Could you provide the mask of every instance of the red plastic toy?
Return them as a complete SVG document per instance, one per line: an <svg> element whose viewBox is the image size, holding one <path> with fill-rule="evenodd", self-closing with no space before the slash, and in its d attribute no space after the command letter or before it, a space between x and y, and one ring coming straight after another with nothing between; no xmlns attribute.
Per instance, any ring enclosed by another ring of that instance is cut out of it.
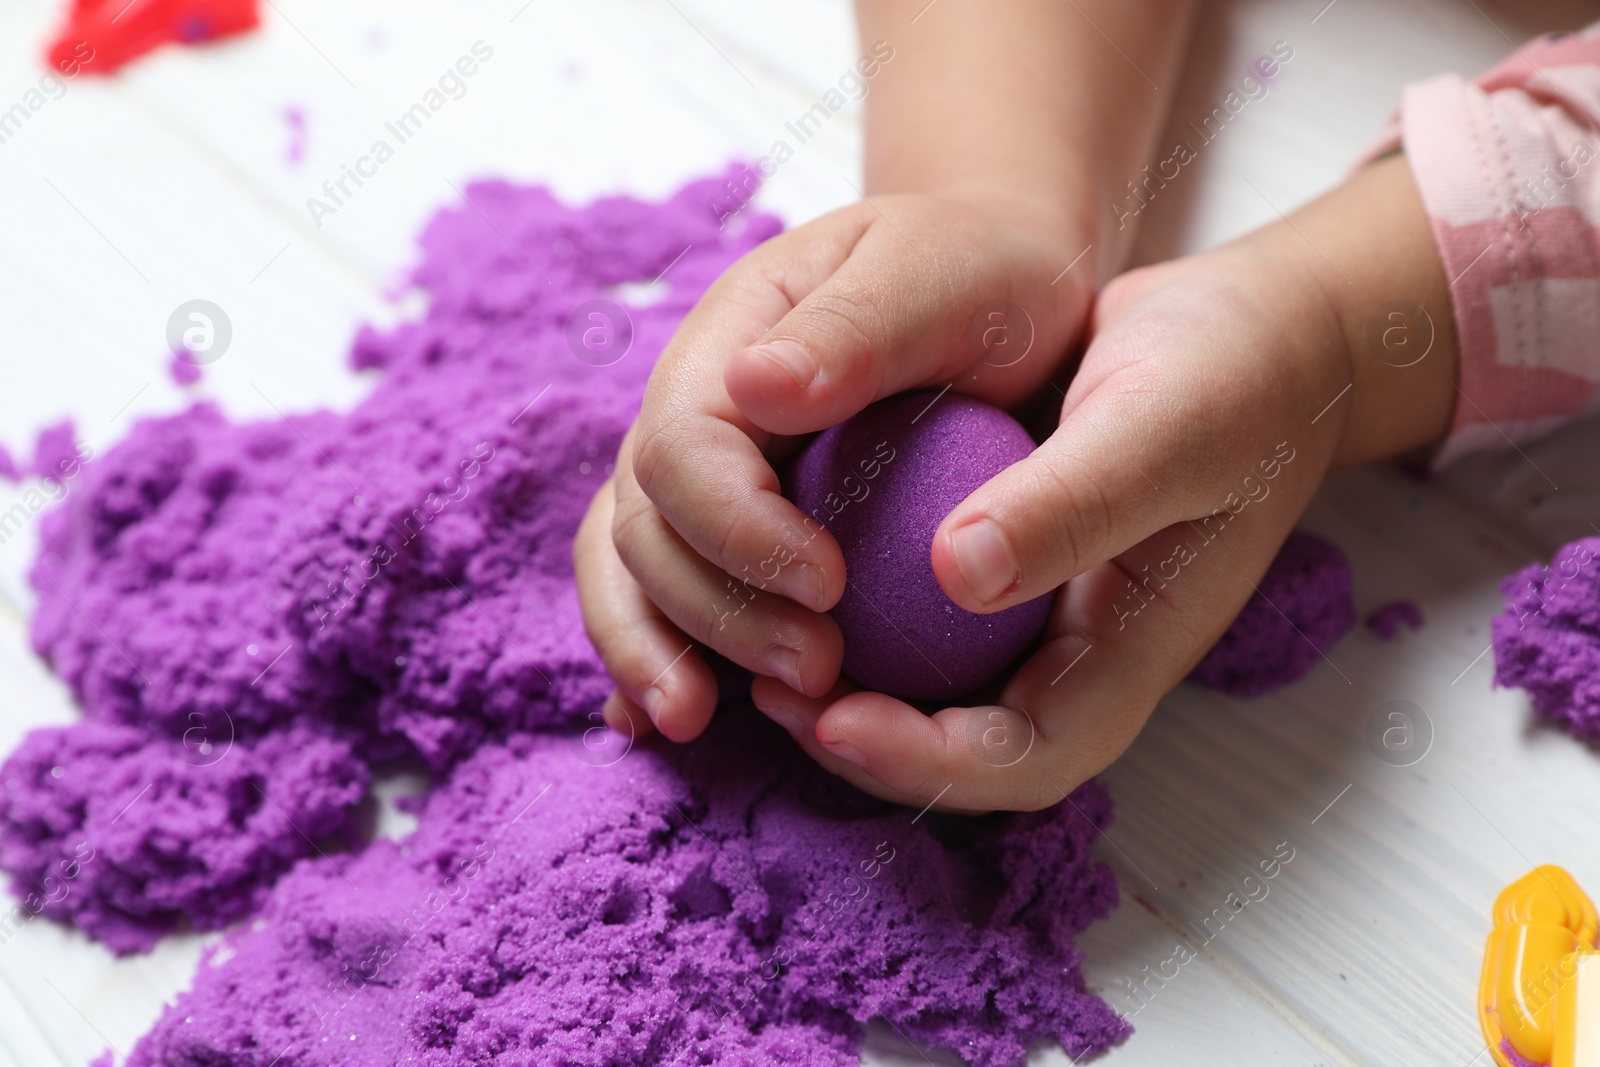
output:
<svg viewBox="0 0 1600 1067"><path fill-rule="evenodd" d="M50 66L70 76L81 72L108 73L165 43L195 44L247 31L260 25L256 0L74 0L66 25L48 51Z"/></svg>

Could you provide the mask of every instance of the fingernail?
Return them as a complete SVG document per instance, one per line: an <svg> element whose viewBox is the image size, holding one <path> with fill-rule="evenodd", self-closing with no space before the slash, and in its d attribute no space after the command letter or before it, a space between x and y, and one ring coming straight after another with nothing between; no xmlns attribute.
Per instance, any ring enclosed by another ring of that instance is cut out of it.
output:
<svg viewBox="0 0 1600 1067"><path fill-rule="evenodd" d="M659 716L665 701L665 695L660 689L652 686L647 688L641 693L640 702L652 722L659 726Z"/></svg>
<svg viewBox="0 0 1600 1067"><path fill-rule="evenodd" d="M994 601L1015 585L1020 578L1020 567L1007 537L993 520L981 519L957 529L950 534L951 544L958 568L973 598L984 605Z"/></svg>
<svg viewBox="0 0 1600 1067"><path fill-rule="evenodd" d="M823 746L832 754L860 768L865 769L865 758L857 748L847 742L840 741L838 742L822 742Z"/></svg>
<svg viewBox="0 0 1600 1067"><path fill-rule="evenodd" d="M813 357L799 346L790 342L779 341L754 347L752 351L772 361L790 374L802 389L807 388L816 378L819 369Z"/></svg>
<svg viewBox="0 0 1600 1067"><path fill-rule="evenodd" d="M802 727L800 719L787 709L775 707L761 709L767 717L779 725L792 736L797 735Z"/></svg>
<svg viewBox="0 0 1600 1067"><path fill-rule="evenodd" d="M793 584L796 593L809 598L808 606L818 611L823 611L823 574L820 569L810 564L800 564L797 570L797 576Z"/></svg>
<svg viewBox="0 0 1600 1067"><path fill-rule="evenodd" d="M796 650L783 646L770 646L767 651L764 662L770 675L782 681L792 689L803 692L799 669L800 653Z"/></svg>

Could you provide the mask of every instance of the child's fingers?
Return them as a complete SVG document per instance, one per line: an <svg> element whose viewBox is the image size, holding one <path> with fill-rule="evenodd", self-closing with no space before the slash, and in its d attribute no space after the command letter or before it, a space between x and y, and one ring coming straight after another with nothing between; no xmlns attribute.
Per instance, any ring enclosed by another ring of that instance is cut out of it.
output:
<svg viewBox="0 0 1600 1067"><path fill-rule="evenodd" d="M1122 391L1111 385L1094 392L1064 417L1059 428L1031 456L1012 465L973 492L943 520L933 539L933 569L948 597L968 611L991 612L1033 599L1133 545L1172 522L1205 513L1207 501L1222 502L1216 484L1233 473L1234 463L1208 456L1209 467L1195 469L1201 453L1196 441L1208 432L1202 419L1186 420L1158 395Z"/></svg>
<svg viewBox="0 0 1600 1067"><path fill-rule="evenodd" d="M647 713L618 690L613 690L602 705L601 715L607 728L619 735L636 741L654 732L654 725L650 721Z"/></svg>
<svg viewBox="0 0 1600 1067"><path fill-rule="evenodd" d="M1042 348L1060 348L1082 315L1088 294L1074 283L1052 288L1042 255L1036 277L997 250L978 256L948 256L942 264L912 245L902 229L862 205L856 213L869 223L839 270L809 292L793 292L794 307L755 343L730 355L722 376L728 394L746 417L770 433L795 435L823 430L850 417L874 401L908 389L946 383L959 376L961 390L1005 404L1037 386L1049 373L1051 351L1023 361L1037 334ZM986 362L987 345L1002 346L1008 339L1013 349ZM992 306L993 324L980 314ZM920 234L914 217L904 224Z"/></svg>
<svg viewBox="0 0 1600 1067"><path fill-rule="evenodd" d="M649 549L640 539L654 534L654 526L632 524L634 516L647 512L659 515L700 555L724 573L765 588L815 611L828 611L844 592L845 562L835 540L782 495L779 478L754 441L741 428L712 412L687 410L671 421L641 418L637 433L640 446L632 451L624 443L617 472L619 524L615 532L619 549L630 558Z"/></svg>
<svg viewBox="0 0 1600 1067"><path fill-rule="evenodd" d="M830 691L820 696L807 696L774 677L759 676L752 680L751 699L757 708L788 732L807 754L826 770L843 778L860 788L896 803L909 804L916 798L888 789L854 764L832 753L817 741L814 730L816 722L827 708L841 699L858 692L857 687L847 679L842 677Z"/></svg>
<svg viewBox="0 0 1600 1067"><path fill-rule="evenodd" d="M822 750L869 775L872 784L853 779L877 794L960 810L1012 809L1033 810L1054 804L1113 761L1132 742L1160 697L1190 671L1249 597L1299 508L1289 505L1277 513L1262 514L1209 544L1183 526L1172 527L1113 561L1097 566L1069 585L1057 602L1045 644L1017 671L1000 696L1004 706L946 709L931 717L882 694L850 693L817 712L815 702L769 689L760 696L768 705L804 715ZM1175 579L1131 593L1129 582L1173 555L1180 539L1189 545L1191 558Z"/></svg>
<svg viewBox="0 0 1600 1067"><path fill-rule="evenodd" d="M811 693L824 693L836 681L842 660L842 638L836 623L826 615L815 613L791 601L736 581L692 550L646 500L640 510L626 520L632 536L616 540L624 564L653 605L683 632L749 670L783 679L796 688Z"/></svg>
<svg viewBox="0 0 1600 1067"><path fill-rule="evenodd" d="M1058 802L1060 795L1043 791L1034 799L1019 792L1017 765L1027 761L1030 774L1040 766L1041 754L1029 751L1037 742L1036 725L1026 713L1000 706L948 708L930 716L899 700L880 693L850 690L831 700L806 698L773 679L760 679L752 691L758 707L781 724L800 723L792 732L803 748L823 766L870 793L913 808L934 806L947 811L978 812L1000 809L1034 810Z"/></svg>
<svg viewBox="0 0 1600 1067"><path fill-rule="evenodd" d="M688 635L750 670L783 678L798 688L813 693L825 691L836 680L842 659L842 639L834 621L785 595L777 579L787 577L792 592L797 576L804 577L812 590L805 603L815 603L825 596L830 580L842 587L845 567L837 545L815 522L798 526L759 561L729 574L718 560L728 557L728 539L722 541L718 555L709 560L684 532L674 527L631 477L631 451L624 439L613 479L615 494L611 534L617 556L655 607ZM829 562L826 567L804 561L797 550L814 546ZM800 514L786 499L781 506ZM719 521L729 519L725 507ZM755 447L741 436L744 447ZM714 462L705 469L720 470Z"/></svg>
<svg viewBox="0 0 1600 1067"><path fill-rule="evenodd" d="M596 495L575 537L573 553L585 629L609 672L631 705L643 708L661 732L674 741L686 741L698 735L709 722L717 700L717 686L712 673L684 635L651 602L618 557L611 538L613 493L610 481ZM616 712L628 709L608 703L605 716L610 723Z"/></svg>
<svg viewBox="0 0 1600 1067"><path fill-rule="evenodd" d="M943 709L932 716L888 695L863 691L844 678L825 696L811 698L772 678L755 678L751 699L762 712L786 729L818 764L864 790L896 803L917 808L932 805L940 810L973 812L1047 807L1061 798L1049 792L1050 782L1038 777L1047 764L1037 725L1028 712L994 705ZM1020 790L1017 769L1027 760L1026 773L1035 775L1037 800L1025 797ZM1062 656L1083 643L1069 637ZM826 715L827 727L818 727Z"/></svg>
<svg viewBox="0 0 1600 1067"><path fill-rule="evenodd" d="M807 525L801 511L781 496L779 480L762 451L771 437L742 415L726 394L722 370L728 356L761 336L793 308L792 290L822 283L848 254L857 235L832 217L770 241L725 272L686 318L656 365L634 431L618 453L619 506L630 513L641 505L632 495L641 492L695 551L728 574L766 582L768 589L816 610L827 610L842 594L845 581L843 559L832 536Z"/></svg>
<svg viewBox="0 0 1600 1067"><path fill-rule="evenodd" d="M743 414L773 433L794 435L818 431L847 419L880 397L946 379L974 358L963 329L973 310L951 299L951 286L934 265L907 249L899 237L889 246L869 227L838 271L812 291L798 296L793 308L754 344L732 354L724 370L724 386Z"/></svg>

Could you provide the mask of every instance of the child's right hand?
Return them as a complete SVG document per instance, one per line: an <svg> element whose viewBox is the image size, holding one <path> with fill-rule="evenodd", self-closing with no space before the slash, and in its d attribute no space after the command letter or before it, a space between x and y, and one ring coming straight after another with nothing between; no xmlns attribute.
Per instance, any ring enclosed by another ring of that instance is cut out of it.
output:
<svg viewBox="0 0 1600 1067"><path fill-rule="evenodd" d="M1006 407L1035 392L1053 375L1082 326L1093 288L1094 259L1084 256L1086 240L1058 206L987 188L960 192L886 195L841 209L759 246L720 278L682 324L652 373L639 417L620 449L615 473L597 495L578 533L574 553L586 629L619 688L605 706L608 723L637 730L650 722L671 740L689 740L705 728L716 703L716 685L693 641L810 696L821 696L837 681L843 649L838 627L826 614L846 587L844 564L837 543L782 496L775 465L793 451L791 437L827 429L878 399L912 388L950 383L960 391Z"/></svg>

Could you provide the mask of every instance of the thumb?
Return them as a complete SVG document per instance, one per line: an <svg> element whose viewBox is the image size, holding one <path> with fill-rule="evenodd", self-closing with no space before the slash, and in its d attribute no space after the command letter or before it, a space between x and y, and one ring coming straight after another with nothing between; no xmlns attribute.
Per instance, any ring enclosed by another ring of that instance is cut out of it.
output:
<svg viewBox="0 0 1600 1067"><path fill-rule="evenodd" d="M1051 288L1049 274L1042 265L1036 278L1001 266L997 256L944 250L956 237L917 225L915 212L899 227L885 221L872 205L860 205L857 217L863 229L846 259L826 280L805 292L792 292L794 307L757 342L731 355L724 369L724 388L744 416L772 434L795 435L823 430L847 419L876 400L910 389L947 382L960 374L959 391L1005 405L1036 389L1050 372L1050 359L1021 359L1030 347L1059 348L1084 312L1089 295L1074 281ZM999 352L1008 343L1019 352Z"/></svg>
<svg viewBox="0 0 1600 1067"><path fill-rule="evenodd" d="M932 562L936 577L949 598L967 611L993 612L1035 598L1124 551L1165 526L1205 511L1215 476L1197 467L1193 434L1166 432L1162 425L1184 422L1174 411L1151 411L1156 404L1145 392L1107 383L1066 414L1056 432L1034 452L982 485L945 518L933 537Z"/></svg>
<svg viewBox="0 0 1600 1067"><path fill-rule="evenodd" d="M949 598L971 612L994 612L1031 599L1118 555L1173 523L1210 517L1240 493L1261 500L1278 484L1272 481L1295 456L1293 444L1282 440L1284 412L1263 401L1290 393L1280 378L1292 372L1249 357L1253 350L1206 303L1175 294L1151 305L1138 302L1096 334L1067 398L1058 430L1029 457L1007 468L971 494L938 527L931 551L935 574Z"/></svg>

